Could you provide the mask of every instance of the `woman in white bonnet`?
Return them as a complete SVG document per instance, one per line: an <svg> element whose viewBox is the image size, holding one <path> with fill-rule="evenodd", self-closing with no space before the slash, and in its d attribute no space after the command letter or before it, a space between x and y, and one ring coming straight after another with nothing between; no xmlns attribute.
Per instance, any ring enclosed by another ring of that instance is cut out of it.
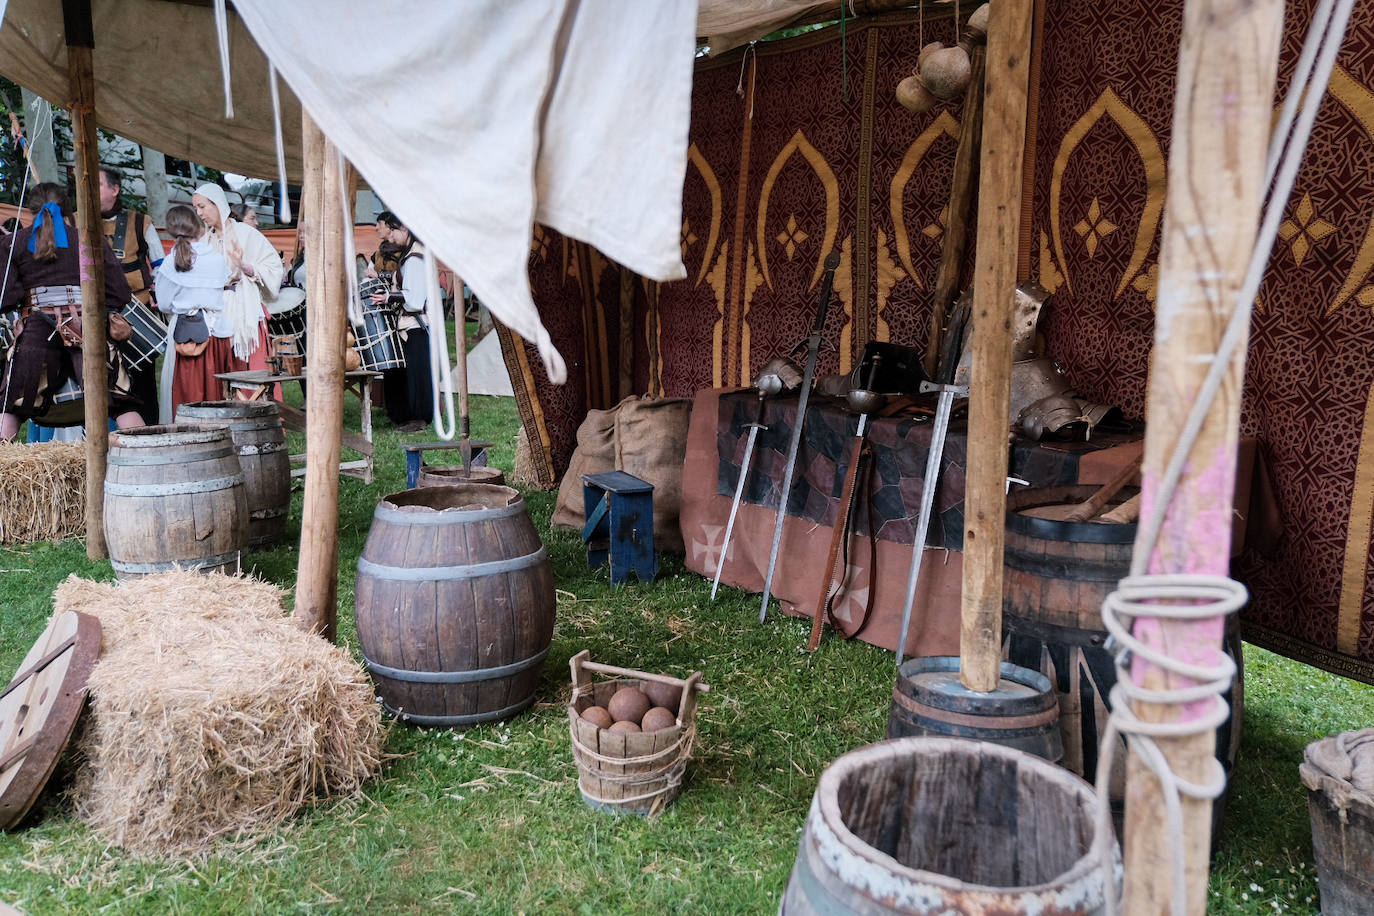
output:
<svg viewBox="0 0 1374 916"><path fill-rule="evenodd" d="M208 182L197 188L192 199L192 205L208 229L206 240L229 262L230 274L224 293L225 305L210 326L211 339L205 355L217 372L267 369L268 338L266 325L267 311L264 302L275 298L281 283L283 268L280 256L271 244L259 231L232 218L223 188ZM246 398L253 385L235 386L239 398Z"/></svg>

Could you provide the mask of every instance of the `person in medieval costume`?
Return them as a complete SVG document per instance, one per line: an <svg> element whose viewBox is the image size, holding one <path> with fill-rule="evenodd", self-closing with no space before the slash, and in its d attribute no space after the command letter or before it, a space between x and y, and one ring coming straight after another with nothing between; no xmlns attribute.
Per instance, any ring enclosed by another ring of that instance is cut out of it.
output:
<svg viewBox="0 0 1374 916"><path fill-rule="evenodd" d="M214 373L267 369L268 341L266 303L275 299L280 288L283 270L281 257L272 245L259 231L232 218L225 192L217 185L209 183L197 187L191 203L207 229L206 242L229 262L230 275L224 291L224 307L213 318L210 328L211 337L207 349L207 371ZM234 385L237 396L247 399L254 385Z"/></svg>
<svg viewBox="0 0 1374 916"><path fill-rule="evenodd" d="M0 297L0 311L19 311L15 326L15 344L0 367L0 440L13 441L23 418L51 424L56 395L65 387L79 389L82 379L80 238L74 223L65 215L66 193L59 185L44 182L33 189L28 206L36 214L33 223L5 240L5 282ZM109 409L121 429L144 424L118 349L109 347ZM128 303L131 292L112 249L102 241L106 277L104 302L108 313ZM117 330L118 322L111 319L111 330Z"/></svg>
<svg viewBox="0 0 1374 916"><path fill-rule="evenodd" d="M423 246L393 213L385 211L378 216L377 226L384 245L390 244L397 265L387 282L387 289L370 297L374 303L388 305L397 311L396 327L406 362L405 368L384 371L385 411L402 432L417 432L427 426L433 416L428 321L425 311L427 296ZM374 264L385 261L380 248Z"/></svg>
<svg viewBox="0 0 1374 916"><path fill-rule="evenodd" d="M118 169L102 166L99 171L99 195L105 239L113 250L132 295L145 305L153 303L153 272L164 258L164 248L152 220L146 214L126 208L121 199L123 175ZM120 346L129 361L133 392L142 404L140 412L148 424L156 423L158 412L158 390L154 359L147 359L133 366L138 355L126 343Z"/></svg>

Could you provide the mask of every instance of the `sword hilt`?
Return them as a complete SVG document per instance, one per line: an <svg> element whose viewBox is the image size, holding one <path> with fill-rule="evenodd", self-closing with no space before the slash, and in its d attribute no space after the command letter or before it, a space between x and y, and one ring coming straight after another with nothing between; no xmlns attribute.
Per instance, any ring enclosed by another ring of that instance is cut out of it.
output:
<svg viewBox="0 0 1374 916"><path fill-rule="evenodd" d="M812 329L812 335L818 335L823 331L826 319L833 286L834 274L840 263L840 255L833 251L825 258L825 272L823 278L819 304L816 319Z"/></svg>

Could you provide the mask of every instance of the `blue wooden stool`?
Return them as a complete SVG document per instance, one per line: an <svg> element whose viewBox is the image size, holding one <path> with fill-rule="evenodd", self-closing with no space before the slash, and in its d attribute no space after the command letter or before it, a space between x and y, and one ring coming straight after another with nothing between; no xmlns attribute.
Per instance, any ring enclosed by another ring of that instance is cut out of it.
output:
<svg viewBox="0 0 1374 916"><path fill-rule="evenodd" d="M657 559L653 545L653 485L622 471L583 475L585 523L582 538L588 546L588 560L590 568L597 568L609 559L611 584L624 582L632 570L642 583L652 580L657 571Z"/></svg>

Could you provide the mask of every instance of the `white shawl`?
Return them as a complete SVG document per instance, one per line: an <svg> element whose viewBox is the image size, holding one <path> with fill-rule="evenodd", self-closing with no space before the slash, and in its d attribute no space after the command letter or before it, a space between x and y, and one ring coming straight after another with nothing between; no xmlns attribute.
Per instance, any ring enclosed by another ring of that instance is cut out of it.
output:
<svg viewBox="0 0 1374 916"><path fill-rule="evenodd" d="M235 356L246 361L259 345L259 323L265 320L264 302L276 300L284 269L279 253L260 232L231 218L226 195L218 185L208 183L196 188L195 193L203 196L215 203L221 218L221 230L210 229L207 236L209 243L229 260L231 265L231 280L237 278L238 282L233 290L225 290L224 309L233 326L232 344ZM235 256L239 263L253 266L254 275L250 278L233 269Z"/></svg>

